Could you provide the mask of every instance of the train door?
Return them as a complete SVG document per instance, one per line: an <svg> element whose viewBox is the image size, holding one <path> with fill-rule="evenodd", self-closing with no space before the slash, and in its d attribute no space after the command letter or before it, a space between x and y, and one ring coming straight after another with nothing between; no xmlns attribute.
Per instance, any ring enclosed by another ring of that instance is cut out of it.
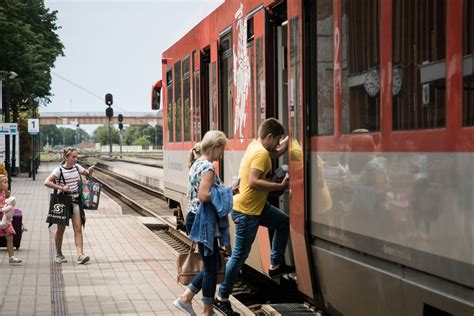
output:
<svg viewBox="0 0 474 316"><path fill-rule="evenodd" d="M303 101L303 34L302 30L304 21L303 14L302 1L296 0L288 3L288 89L289 111L290 141L289 145L290 159L289 165L290 171L290 230L291 242L293 249L299 291L310 297L314 297L314 280L312 275L310 250L309 245L309 237L307 233L307 220L308 218L306 200L307 202L306 189L305 150L307 146L305 135L306 131L305 108Z"/></svg>

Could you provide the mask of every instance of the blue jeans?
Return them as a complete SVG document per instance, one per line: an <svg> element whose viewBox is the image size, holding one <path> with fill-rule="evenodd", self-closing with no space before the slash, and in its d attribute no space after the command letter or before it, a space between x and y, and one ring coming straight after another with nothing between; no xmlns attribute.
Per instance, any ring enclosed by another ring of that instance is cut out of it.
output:
<svg viewBox="0 0 474 316"><path fill-rule="evenodd" d="M219 247L217 237L214 240L214 250L212 254L208 256L204 256L204 246L202 243L198 243L198 247L203 263L203 267L201 271L196 275L188 286L188 287L193 293L197 293L202 287L202 299L203 303L208 304L213 304L216 289L217 273L220 269L221 262L220 259Z"/></svg>
<svg viewBox="0 0 474 316"><path fill-rule="evenodd" d="M247 215L234 210L230 213L235 225L235 243L233 248L231 257L226 265L226 269L224 281L219 288L219 292L222 298L228 298L239 275L240 268L248 257L258 229L260 225L274 230L273 236L271 240L271 252L270 257L272 264L278 264L282 262L288 239L289 233L289 216L281 210L266 202L266 203L260 216Z"/></svg>

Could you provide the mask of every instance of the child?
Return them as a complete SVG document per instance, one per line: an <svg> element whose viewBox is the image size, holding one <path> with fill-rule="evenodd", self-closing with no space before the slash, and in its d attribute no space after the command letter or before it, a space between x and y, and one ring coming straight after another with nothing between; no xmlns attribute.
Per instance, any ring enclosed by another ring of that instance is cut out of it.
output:
<svg viewBox="0 0 474 316"><path fill-rule="evenodd" d="M14 256L13 243L13 235L16 233L11 222L11 216L6 226L4 229L0 228L0 236L5 236L7 243L7 250L9 257L9 263L12 265L20 264L22 261ZM4 175L0 175L0 206L2 210L5 205L6 200L8 193L8 178ZM4 212L0 212L0 221L6 216L10 217ZM10 206L12 202L13 199L9 199ZM13 210L10 211L13 212Z"/></svg>

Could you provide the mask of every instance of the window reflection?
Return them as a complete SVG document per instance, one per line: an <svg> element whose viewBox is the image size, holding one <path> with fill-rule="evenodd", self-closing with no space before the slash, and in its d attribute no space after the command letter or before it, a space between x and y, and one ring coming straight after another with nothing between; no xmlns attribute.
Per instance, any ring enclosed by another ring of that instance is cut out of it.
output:
<svg viewBox="0 0 474 316"><path fill-rule="evenodd" d="M394 35L393 50L393 61L395 69L399 70L401 89L398 94L394 94L393 103L393 129L398 130L445 127L445 71L445 66L446 24L446 0L393 0L393 31Z"/></svg>
<svg viewBox="0 0 474 316"><path fill-rule="evenodd" d="M358 129L365 129L369 131L378 131L380 127L380 106L379 35L379 0L344 0L342 11L342 28L343 82L343 132L348 133Z"/></svg>

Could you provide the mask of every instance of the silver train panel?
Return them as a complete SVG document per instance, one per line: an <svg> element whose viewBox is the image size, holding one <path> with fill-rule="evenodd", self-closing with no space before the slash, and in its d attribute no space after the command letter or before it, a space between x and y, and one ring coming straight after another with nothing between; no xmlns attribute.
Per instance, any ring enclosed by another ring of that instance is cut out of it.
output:
<svg viewBox="0 0 474 316"><path fill-rule="evenodd" d="M473 248L474 155L469 153L384 153L376 155L369 153L313 153L310 159L311 171L309 183L310 231L313 241L313 252L316 270L320 280L324 300L340 312L352 315L427 315L438 309L457 315L474 315L474 259ZM365 308L366 302L371 297L371 306ZM397 303L391 306L390 299Z"/></svg>
<svg viewBox="0 0 474 316"><path fill-rule="evenodd" d="M320 239L315 239L311 247L321 288L322 296L330 312L336 314L373 316L384 315L431 315L441 311L454 315L472 316L474 312L474 292L470 289L454 283L371 256L364 255L359 252L330 243Z"/></svg>
<svg viewBox="0 0 474 316"><path fill-rule="evenodd" d="M391 315L395 316L406 315L406 310L403 302L404 298L400 280L402 273L400 266L383 263L381 268L381 262L359 261L355 258L351 258L351 254L332 245L319 240L315 243L319 246L312 246L312 252L316 260L316 265L324 301L329 303L327 307L331 311L335 310L344 315L359 315L370 316Z"/></svg>
<svg viewBox="0 0 474 316"><path fill-rule="evenodd" d="M165 196L181 204L184 213L187 204L186 199L188 183L188 179L189 169L187 163L188 155L188 151L183 151L165 150L163 152L164 188Z"/></svg>
<svg viewBox="0 0 474 316"><path fill-rule="evenodd" d="M381 155L375 155L368 153L319 153L319 158L315 153L311 158L311 166L318 166L323 169L311 168L310 197L315 197L310 200L311 218L311 234L336 243L451 280L474 288L474 275L473 230L474 224L473 207L474 155L466 153L385 153Z"/></svg>

